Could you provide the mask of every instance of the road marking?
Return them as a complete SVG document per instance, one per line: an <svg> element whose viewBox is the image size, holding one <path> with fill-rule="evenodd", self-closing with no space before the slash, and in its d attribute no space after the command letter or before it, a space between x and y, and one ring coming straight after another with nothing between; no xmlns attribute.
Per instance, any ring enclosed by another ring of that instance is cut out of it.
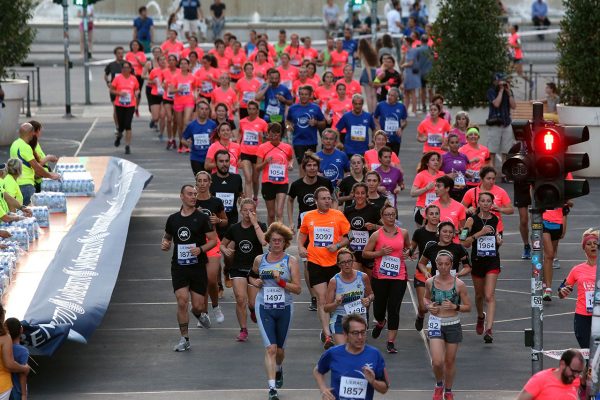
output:
<svg viewBox="0 0 600 400"><path fill-rule="evenodd" d="M155 305L176 305L176 302L111 302L110 305L121 306L134 306ZM236 304L236 301L219 301L219 304ZM295 301L294 304L311 304L311 301ZM401 304L412 304L410 301L406 301Z"/></svg>
<svg viewBox="0 0 600 400"><path fill-rule="evenodd" d="M494 324L509 322L512 322L526 320L531 320L531 316L526 317L516 318L511 319L499 320L494 321ZM565 313L549 314L544 314L544 318L546 318L558 316L571 315L575 313L573 312L563 312ZM465 326L473 326L477 324L473 323L470 323L468 324L462 324L463 328ZM543 331L546 332L546 330Z"/></svg>
<svg viewBox="0 0 600 400"><path fill-rule="evenodd" d="M413 306L413 308L415 312L415 319L418 314L418 301L416 298L416 293L413 292L413 287L410 283L412 282L410 281L409 281L407 287L408 285L408 291L411 298L411 302ZM431 354L429 345L429 341L425 335L425 331L423 328L419 333L424 343L428 356L431 362ZM403 304L406 302L402 302Z"/></svg>
<svg viewBox="0 0 600 400"><path fill-rule="evenodd" d="M89 135L90 135L99 119L97 116L92 123L92 124L89 129L84 136L82 140L79 145L79 146L74 154L74 157L77 157L83 146Z"/></svg>

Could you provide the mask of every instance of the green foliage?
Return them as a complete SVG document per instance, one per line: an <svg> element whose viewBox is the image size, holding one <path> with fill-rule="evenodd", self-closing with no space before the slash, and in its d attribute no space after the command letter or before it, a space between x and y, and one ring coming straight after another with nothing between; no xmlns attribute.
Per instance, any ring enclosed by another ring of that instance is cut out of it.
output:
<svg viewBox="0 0 600 400"><path fill-rule="evenodd" d="M7 68L20 64L28 57L30 46L34 39L37 31L32 27L29 24L33 12L34 0L0 0L0 25L1 29L0 40L0 80L7 77Z"/></svg>
<svg viewBox="0 0 600 400"><path fill-rule="evenodd" d="M558 38L557 47L559 54L558 70L561 81L561 98L567 105L582 106L600 106L600 74L598 70L600 63L600 12L598 0L563 0L565 15L560 24L561 30Z"/></svg>
<svg viewBox="0 0 600 400"><path fill-rule="evenodd" d="M430 78L435 90L443 95L450 105L468 109L481 106L487 106L486 92L490 86L494 72L506 72L508 68L507 49L500 18L501 12L497 0L439 0L440 12L433 26L433 37L438 58L434 63Z"/></svg>

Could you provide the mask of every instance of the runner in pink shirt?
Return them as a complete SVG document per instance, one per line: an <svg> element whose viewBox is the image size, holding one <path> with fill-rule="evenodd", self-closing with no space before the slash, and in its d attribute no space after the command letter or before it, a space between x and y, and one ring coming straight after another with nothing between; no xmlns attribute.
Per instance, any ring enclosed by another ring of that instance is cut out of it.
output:
<svg viewBox="0 0 600 400"><path fill-rule="evenodd" d="M452 128L448 122L440 117L440 108L437 104L433 103L430 106L429 118L425 118L419 125L417 129L417 141L423 144L423 153L434 151L442 154L446 152L442 149L447 146L446 139L447 135Z"/></svg>
<svg viewBox="0 0 600 400"><path fill-rule="evenodd" d="M263 142L263 137L267 135L268 125L264 120L259 117L259 105L256 101L252 100L247 104L248 116L240 120L240 146L241 150L240 165L244 175L244 192L248 197L252 192L255 201L257 200L259 184L259 172L255 167L257 160L257 151L259 147Z"/></svg>
<svg viewBox="0 0 600 400"><path fill-rule="evenodd" d="M206 171L210 171L215 174L216 170L215 153L219 150L226 150L230 155L230 164L229 173L238 173L238 164L240 156L240 144L231 140L232 131L231 126L227 123L220 123L216 129L215 134L215 140L208 149L204 166Z"/></svg>
<svg viewBox="0 0 600 400"><path fill-rule="evenodd" d="M226 105L228 110L228 118L232 121L239 108L238 96L235 91L230 86L230 79L229 74L226 72L221 74L219 81L219 87L215 88L211 94L211 99L212 119L216 118L215 108L217 104L221 103Z"/></svg>
<svg viewBox="0 0 600 400"><path fill-rule="evenodd" d="M168 90L175 93L173 109L175 113L175 123L177 127L177 133L179 141L178 153L189 153L189 148L182 140L182 133L185 126L191 121L195 106L195 101L197 89L197 78L193 75L189 69L189 59L180 59L180 71L168 82Z"/></svg>
<svg viewBox="0 0 600 400"><path fill-rule="evenodd" d="M261 84L259 80L254 77L254 65L250 62L246 62L243 67L244 73L244 77L238 80L235 85L235 90L237 94L237 98L239 105L239 115L240 119L246 118L248 116L247 105L249 101L253 101L256 97L256 93Z"/></svg>
<svg viewBox="0 0 600 400"><path fill-rule="evenodd" d="M435 192L435 180L445 174L439 170L441 165L441 157L439 153L433 152L428 152L422 156L418 169L418 172L414 179L410 194L413 197L417 197L417 200L414 212L415 221L418 227L422 226L424 220L422 210L427 206L437 200L437 196Z"/></svg>

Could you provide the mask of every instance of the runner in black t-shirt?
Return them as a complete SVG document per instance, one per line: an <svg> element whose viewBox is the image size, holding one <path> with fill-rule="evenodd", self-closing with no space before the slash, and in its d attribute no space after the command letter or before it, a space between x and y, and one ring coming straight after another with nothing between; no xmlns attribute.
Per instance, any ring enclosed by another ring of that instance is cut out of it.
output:
<svg viewBox="0 0 600 400"><path fill-rule="evenodd" d="M342 179L338 184L339 192L337 197L340 204L344 201L344 209L352 205L352 189L355 183L361 182L365 182L365 175L367 171L365 167L365 162L363 156L359 154L355 154L350 159L350 165L351 167L350 174Z"/></svg>
<svg viewBox="0 0 600 400"><path fill-rule="evenodd" d="M196 203L198 210L208 216L216 232L218 228L223 228L227 226L228 222L224 207L222 200L211 195L209 191L212 178L208 172L204 171L200 171L196 176L196 188L197 192ZM221 256L220 245L220 241L217 236L217 246L207 253L208 259L207 267L208 279L208 293L210 297L212 305L214 317L218 323L224 322L224 317L218 303L219 298L222 297L223 289L222 284L219 284L221 279L220 275Z"/></svg>
<svg viewBox="0 0 600 400"><path fill-rule="evenodd" d="M370 279L373 266L373 259L363 259L362 255L362 251L366 245L371 234L377 230L381 226L380 217L380 211L372 204L367 202L367 193L368 189L366 183L356 183L353 187L351 191L354 200L354 204L344 209L344 214L351 227L349 248L354 252L355 260L354 268L367 274Z"/></svg>
<svg viewBox="0 0 600 400"><path fill-rule="evenodd" d="M240 327L240 333L236 340L241 341L246 341L248 336L246 320L246 306L249 306L252 321L256 323L256 318L254 310L254 303L258 288L249 285L247 279L255 258L263 253L263 246L267 245L264 235L267 229L266 224L257 221L256 205L252 199L243 199L240 204L241 222L231 225L225 234L221 244L221 250L226 260L231 259L231 266L228 273L233 282L233 289L236 302L236 313Z"/></svg>
<svg viewBox="0 0 600 400"><path fill-rule="evenodd" d="M287 213L289 226L293 231L300 227L303 215L307 212L317 208L314 197L314 193L316 189L322 186L327 187L333 197L333 188L330 180L324 177L318 175L320 164L320 158L310 151L306 151L301 162L301 170L304 171L304 177L297 180L292 183L289 190L288 195ZM304 277L311 295L311 303L308 310L317 311L317 301L316 296L309 284L306 265L306 259L301 259L304 263ZM297 197L299 208L299 212L296 225L294 224L293 215L294 201Z"/></svg>
<svg viewBox="0 0 600 400"><path fill-rule="evenodd" d="M367 198L368 202L372 203L378 210L382 209L385 204L387 200L386 196L381 195L378 191L381 181L381 177L377 172L373 171L369 171L365 176L365 181L367 184L368 189Z"/></svg>
<svg viewBox="0 0 600 400"><path fill-rule="evenodd" d="M184 351L190 348L188 333L189 318L188 307L191 295L192 312L202 326L206 328L210 328L210 320L208 316L205 298L207 287L207 273L206 269L207 259L206 252L216 246L217 237L209 220L204 214L195 209L196 189L190 185L184 185L180 192L180 197L183 204L180 211L169 216L166 223L165 230L161 245L162 251L168 251L174 242L174 249L171 264L172 285L176 296L178 307L177 316L181 337L179 343L174 347L174 351Z"/></svg>
<svg viewBox="0 0 600 400"><path fill-rule="evenodd" d="M450 222L446 221L438 224L438 242L430 245L425 248L418 262L418 267L427 279L437 274L437 268L435 264L435 260L439 251L444 250L449 251L453 256L451 274L460 277L470 274L471 268L468 253L462 245L453 242L455 235L455 230L454 225ZM426 267L431 260L431 271ZM459 267L462 263L462 269Z"/></svg>

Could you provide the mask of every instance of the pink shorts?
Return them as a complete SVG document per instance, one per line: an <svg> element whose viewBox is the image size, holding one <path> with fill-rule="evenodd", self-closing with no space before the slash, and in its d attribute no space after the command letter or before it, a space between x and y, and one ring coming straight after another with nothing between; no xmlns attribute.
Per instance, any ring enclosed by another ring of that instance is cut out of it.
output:
<svg viewBox="0 0 600 400"><path fill-rule="evenodd" d="M194 109L195 106L193 102L191 103L174 103L173 108L174 111L177 112L183 112L186 108L190 109Z"/></svg>
<svg viewBox="0 0 600 400"><path fill-rule="evenodd" d="M220 248L221 241L218 239L217 238L217 243L215 247L210 250L206 253L207 257L221 257L221 253Z"/></svg>

